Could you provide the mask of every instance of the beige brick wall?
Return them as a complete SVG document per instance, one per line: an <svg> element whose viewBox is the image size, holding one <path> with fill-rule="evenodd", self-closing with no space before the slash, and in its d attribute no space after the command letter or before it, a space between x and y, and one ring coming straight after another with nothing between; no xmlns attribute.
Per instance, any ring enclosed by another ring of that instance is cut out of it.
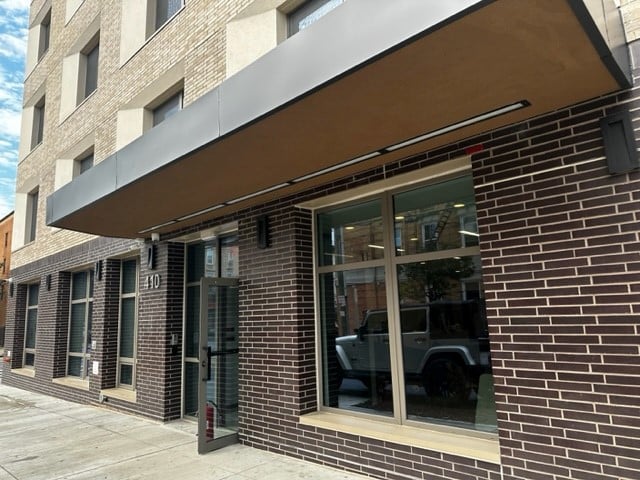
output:
<svg viewBox="0 0 640 480"><path fill-rule="evenodd" d="M225 77L225 26L230 19L253 0L187 0L185 8L167 25L147 42L128 62L121 66L119 53L122 0L85 0L71 19L65 24L66 0L52 0L51 38L49 51L25 80L25 103L46 82L47 107L44 142L19 162L17 176L17 192L36 178L40 188L40 195L36 241L16 250L13 255L13 263L16 267L65 248L89 240L91 236L47 227L45 223L46 198L54 190L55 164L61 154L93 131L95 136L95 161L99 162L116 151L116 123L118 110L142 90L178 61L185 60L184 101L186 106L219 84ZM97 91L64 120L60 122L60 100L62 69L62 61L76 40L88 27L96 15L101 15L99 83ZM640 0L621 0L621 7L629 40L635 40L640 34ZM47 0L33 0L31 18L35 16Z"/></svg>
<svg viewBox="0 0 640 480"><path fill-rule="evenodd" d="M187 0L185 8L168 24L148 41L128 62L121 66L119 53L122 0L85 0L69 22L65 24L66 0L52 0L51 38L49 51L29 74L25 81L25 103L46 81L46 110L44 142L20 161L17 174L17 192L36 177L40 191L36 241L18 249L12 256L15 267L86 241L93 236L46 227L46 197L54 190L55 164L60 155L93 131L95 138L95 162L99 162L115 152L117 111L179 60L185 60L184 101L186 106L215 87L225 78L225 26L227 21L248 4L252 0ZM62 61L78 38L88 27L96 15L100 15L100 52L99 81L97 91L77 107L73 113L61 121L60 112ZM47 0L35 0L32 5L31 18L35 16Z"/></svg>

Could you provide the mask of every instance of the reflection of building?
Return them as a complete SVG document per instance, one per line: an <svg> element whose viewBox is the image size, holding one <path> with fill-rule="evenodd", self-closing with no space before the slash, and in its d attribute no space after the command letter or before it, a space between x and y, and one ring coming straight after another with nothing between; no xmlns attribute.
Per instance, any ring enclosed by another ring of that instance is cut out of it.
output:
<svg viewBox="0 0 640 480"><path fill-rule="evenodd" d="M34 0L32 7L14 233L13 294L10 298L3 382L85 402L106 401L111 407L164 420L204 413L202 402L202 284L203 277L235 277L238 281L238 431L240 442L383 478L453 477L518 479L599 477L607 480L637 477L638 433L630 427L636 420L638 333L638 165L634 141L638 96L630 66L638 65L639 45L633 40L640 30L638 1L588 0L392 2L382 0L308 1L275 0L104 2L97 0ZM492 365L486 338L449 338L429 368L422 360L433 339L421 330L402 337L400 305L434 303L486 307ZM352 340L364 365L375 365L367 396L345 399L336 341L339 329L353 329L367 310L383 307L388 309L389 335ZM421 359L408 380L402 369L406 351ZM451 418L448 394L465 407ZM458 258L466 258L475 268L455 268ZM321 19L316 13L327 5L335 7ZM337 321L342 308L348 321Z"/></svg>
<svg viewBox="0 0 640 480"><path fill-rule="evenodd" d="M9 282L10 274L11 246L11 242L13 223L13 211L0 220L0 348L4 345L5 328L6 320L6 312L10 286Z"/></svg>

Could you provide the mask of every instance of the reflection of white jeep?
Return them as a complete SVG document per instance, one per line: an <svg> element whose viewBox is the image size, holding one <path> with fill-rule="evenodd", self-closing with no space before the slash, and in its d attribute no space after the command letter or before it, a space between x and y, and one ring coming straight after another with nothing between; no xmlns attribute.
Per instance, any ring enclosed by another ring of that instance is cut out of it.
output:
<svg viewBox="0 0 640 480"><path fill-rule="evenodd" d="M423 305L403 306L400 312L401 322L403 359L406 383L417 383L423 386L428 396L462 400L467 399L480 374L489 369L489 349L486 323L478 301L466 301L458 302L442 301ZM360 380L371 389L381 390L390 380L390 360L387 310L370 310L366 314L362 324L353 335L336 338L336 349L342 376Z"/></svg>

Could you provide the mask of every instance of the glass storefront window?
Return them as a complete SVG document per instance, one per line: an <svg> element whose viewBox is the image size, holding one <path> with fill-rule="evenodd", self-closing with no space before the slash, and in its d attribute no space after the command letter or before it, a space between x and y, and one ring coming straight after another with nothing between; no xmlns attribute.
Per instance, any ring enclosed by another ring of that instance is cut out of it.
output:
<svg viewBox="0 0 640 480"><path fill-rule="evenodd" d="M470 177L463 177L458 179L427 186L398 194L394 196L394 220L397 256L478 246L478 234L474 196Z"/></svg>
<svg viewBox="0 0 640 480"><path fill-rule="evenodd" d="M382 217L380 200L339 208L318 215L318 264L324 266L355 263L365 261L382 259L384 255L384 247L382 229Z"/></svg>
<svg viewBox="0 0 640 480"><path fill-rule="evenodd" d="M386 312L386 292L384 268L379 267L322 274L320 279L322 303L321 308L321 319L323 354L324 404L328 406L383 415L392 413L394 407L391 401L391 370ZM351 378L345 379L345 362Z"/></svg>
<svg viewBox="0 0 640 480"><path fill-rule="evenodd" d="M392 416L399 422L435 423L486 431L496 431L495 407L479 250L479 238L471 176L465 176L395 193L386 192L359 204L329 209L317 214L318 276L322 349L322 399L325 407ZM361 255L371 244L379 246L373 255ZM382 204L393 205L393 211L382 214ZM398 345L398 355L392 355L390 345ZM384 231L392 231L387 240ZM384 256L384 251L396 253Z"/></svg>

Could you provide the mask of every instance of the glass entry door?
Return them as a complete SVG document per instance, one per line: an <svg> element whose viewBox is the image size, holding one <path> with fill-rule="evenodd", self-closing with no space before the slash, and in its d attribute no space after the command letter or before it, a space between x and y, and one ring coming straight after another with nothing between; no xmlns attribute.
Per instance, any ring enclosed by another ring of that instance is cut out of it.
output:
<svg viewBox="0 0 640 480"><path fill-rule="evenodd" d="M200 284L200 333L199 352L198 453L204 453L237 442L238 419L238 280L230 278L202 278Z"/></svg>

